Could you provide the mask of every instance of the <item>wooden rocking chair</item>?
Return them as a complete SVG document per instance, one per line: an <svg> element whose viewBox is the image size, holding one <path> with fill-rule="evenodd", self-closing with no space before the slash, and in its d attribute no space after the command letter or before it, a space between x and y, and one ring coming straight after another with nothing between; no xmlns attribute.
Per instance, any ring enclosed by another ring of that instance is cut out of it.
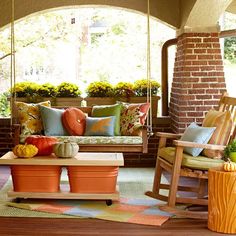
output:
<svg viewBox="0 0 236 236"><path fill-rule="evenodd" d="M201 156L194 157L183 152L185 147L207 148L209 150L217 150L222 152L226 146L210 144L200 144L186 141L176 140L181 137L181 135L168 133L156 133L160 138L158 151L155 172L153 187L152 191L144 193L148 196L167 202L167 204L160 207L162 210L170 212L176 215L191 218L203 218L207 219L207 211L194 211L189 208L183 209L178 208L176 204L181 203L187 205L204 206L208 206L207 192L208 174L207 169L222 166L224 160L218 159L212 159L207 157ZM228 142L235 138L236 131L235 127L236 109L236 98L230 97L225 94L220 99L218 111L228 111L230 112L233 123L230 135ZM180 181L182 177L198 178L198 182L197 186L186 186L186 180L184 186ZM161 183L161 178L164 171L170 172L171 176L170 184ZM186 197L186 194L182 197L178 195L178 191L191 192L196 195L193 197ZM166 147L167 139L172 139L175 147ZM160 190L168 190L168 196L164 195Z"/></svg>

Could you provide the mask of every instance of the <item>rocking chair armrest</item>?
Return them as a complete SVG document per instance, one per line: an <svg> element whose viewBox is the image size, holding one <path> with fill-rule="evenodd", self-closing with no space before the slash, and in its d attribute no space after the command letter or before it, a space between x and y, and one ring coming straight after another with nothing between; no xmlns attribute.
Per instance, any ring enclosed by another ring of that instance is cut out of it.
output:
<svg viewBox="0 0 236 236"><path fill-rule="evenodd" d="M163 132L157 132L156 135L156 137L173 139L179 139L182 135L183 134L178 134Z"/></svg>
<svg viewBox="0 0 236 236"><path fill-rule="evenodd" d="M206 149L217 150L219 151L224 150L225 146L221 145L209 144L201 144L193 142L184 141L180 140L174 140L173 143L174 145L178 147L178 146L181 147L187 147L202 148Z"/></svg>

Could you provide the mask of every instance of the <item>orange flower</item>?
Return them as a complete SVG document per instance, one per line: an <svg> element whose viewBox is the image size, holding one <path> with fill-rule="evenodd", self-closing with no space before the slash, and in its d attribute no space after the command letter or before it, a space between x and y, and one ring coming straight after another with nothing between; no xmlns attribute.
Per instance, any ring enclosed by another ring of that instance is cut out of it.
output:
<svg viewBox="0 0 236 236"><path fill-rule="evenodd" d="M30 114L39 116L39 111L38 107L34 106L30 106L29 108L28 106L28 113L30 113Z"/></svg>
<svg viewBox="0 0 236 236"><path fill-rule="evenodd" d="M26 123L28 119L29 118L27 114L21 113L19 116L19 122L22 124Z"/></svg>
<svg viewBox="0 0 236 236"><path fill-rule="evenodd" d="M28 129L29 129L36 132L40 132L42 129L42 123L38 120L33 119L29 121L27 125Z"/></svg>

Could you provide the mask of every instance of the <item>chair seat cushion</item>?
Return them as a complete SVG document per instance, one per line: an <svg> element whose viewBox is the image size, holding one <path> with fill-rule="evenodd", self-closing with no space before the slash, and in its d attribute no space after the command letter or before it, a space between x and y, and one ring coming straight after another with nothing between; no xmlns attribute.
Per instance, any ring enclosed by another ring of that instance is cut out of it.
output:
<svg viewBox="0 0 236 236"><path fill-rule="evenodd" d="M188 154L184 153L183 154L182 166L192 168L192 169L207 170L210 168L220 167L223 166L224 161L220 159L212 159L202 156L200 156L194 157ZM164 147L159 150L159 157L160 157L169 162L173 164L175 156L175 152L176 148L174 147Z"/></svg>

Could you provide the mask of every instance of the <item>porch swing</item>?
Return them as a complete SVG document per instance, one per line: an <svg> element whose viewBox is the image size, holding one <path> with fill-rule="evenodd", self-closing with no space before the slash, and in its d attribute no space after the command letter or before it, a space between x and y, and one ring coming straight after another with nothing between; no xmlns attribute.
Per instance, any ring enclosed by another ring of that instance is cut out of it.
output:
<svg viewBox="0 0 236 236"><path fill-rule="evenodd" d="M150 2L151 1L147 0L147 69L146 73L147 79L147 101L150 105L149 111L147 115L147 125L143 125L141 128L140 137L134 136L123 136L128 142L116 143L109 141L114 137L107 137L108 142L106 143L103 142L98 144L92 142L86 143L82 142L82 143L78 142L81 152L127 152L148 153L148 138L153 135L152 130L152 113L151 84L150 77L151 71L150 48ZM16 79L15 78L15 46L14 23L14 0L12 0L12 10L11 33L11 89L14 91ZM17 125L17 119L11 116L11 125L13 132L13 140L14 146L20 142L20 132L21 132L19 123ZM11 97L11 108L12 114L16 114L14 105L16 101L16 93L14 93L14 97ZM91 114L93 107L80 107L78 108L89 115ZM132 140L136 140L139 138L138 142ZM68 137L75 137L73 136L65 136Z"/></svg>

